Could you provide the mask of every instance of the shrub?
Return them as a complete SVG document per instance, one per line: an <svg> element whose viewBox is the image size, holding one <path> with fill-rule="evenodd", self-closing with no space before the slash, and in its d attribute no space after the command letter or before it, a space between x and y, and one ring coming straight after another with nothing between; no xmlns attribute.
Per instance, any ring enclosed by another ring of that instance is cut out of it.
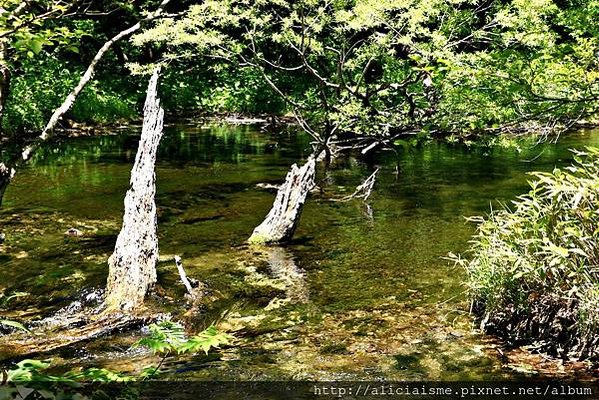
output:
<svg viewBox="0 0 599 400"><path fill-rule="evenodd" d="M184 113L192 111L208 114L221 113L261 114L272 113L285 113L285 104L281 98L272 92L271 88L265 83L257 71L246 69L238 69L233 67L198 64L185 70L173 68L165 71L165 75L161 90L164 106L166 110L177 113Z"/></svg>
<svg viewBox="0 0 599 400"><path fill-rule="evenodd" d="M576 152L575 164L562 170L557 169L550 173L535 172L530 192L514 201L512 207L493 212L486 218L474 218L479 224L468 256L464 259L456 257L458 263L465 267L468 279L467 284L474 299L474 310L482 319L481 325L486 331L502 335L512 343L535 342L541 350L562 356L597 359L599 347L599 148L588 148L583 152Z"/></svg>
<svg viewBox="0 0 599 400"><path fill-rule="evenodd" d="M49 55L45 58L24 60L20 68L20 73L13 78L2 124L3 131L14 133L24 131L40 131L44 127L52 113L64 100L67 95L78 82L82 72L81 68L60 60L54 55ZM104 123L135 118L138 112L137 108L138 98L137 93L132 93L132 88L127 86L117 78L105 79L99 76L98 80L90 82L77 99L72 109L67 116L77 122L94 123Z"/></svg>

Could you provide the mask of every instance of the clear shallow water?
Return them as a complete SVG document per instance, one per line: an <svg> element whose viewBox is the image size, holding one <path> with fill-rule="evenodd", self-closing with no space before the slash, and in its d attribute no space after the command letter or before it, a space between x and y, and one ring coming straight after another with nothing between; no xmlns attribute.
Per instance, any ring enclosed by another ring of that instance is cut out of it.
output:
<svg viewBox="0 0 599 400"><path fill-rule="evenodd" d="M362 162L349 158L341 160L320 181L326 195L316 194L308 201L294 242L285 248L251 249L242 244L271 207L274 194L255 187L259 183L280 183L291 164L309 156L309 138L289 133L267 134L252 126L191 127L169 127L160 149L157 176L161 262L158 268L160 284L169 300L151 300L184 320L191 333L213 322L236 335L235 345L213 355L168 360L167 376L174 379L310 379L484 379L514 376L514 372L503 367L492 339L472 331L462 284L464 274L442 258L450 252L464 251L473 229L463 216L480 215L526 191L529 170L549 170L568 163L573 158L568 149L599 144L599 132L581 132L563 139L558 145L546 144L517 151L504 149L482 150L435 143L399 152L400 174L395 174L395 158L391 153ZM107 274L106 260L112 251L122 216L122 205L138 141L133 133L114 136L72 139L42 151L7 191L0 221L9 238L0 248L0 291L26 291L31 295L14 300L1 315L27 322L46 317L80 299L82 293L102 286ZM99 340L53 355L69 365L98 365L135 372L153 360L147 354L126 350L139 334L129 333L107 340ZM206 282L211 292L196 313L185 313L184 291L171 260L174 254L182 255L188 275ZM382 168L368 209L360 200L342 203L327 200L350 193L376 167ZM65 237L64 232L74 226L85 234L80 238Z"/></svg>

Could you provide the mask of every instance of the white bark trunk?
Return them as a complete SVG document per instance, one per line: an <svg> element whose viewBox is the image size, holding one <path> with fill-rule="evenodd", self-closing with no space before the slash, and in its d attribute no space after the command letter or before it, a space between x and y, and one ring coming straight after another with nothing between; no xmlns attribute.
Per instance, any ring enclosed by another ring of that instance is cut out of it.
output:
<svg viewBox="0 0 599 400"><path fill-rule="evenodd" d="M306 198L311 189L315 186L315 161L314 157L310 157L306 164L299 169L296 164L292 165L291 169L287 175L284 183L279 189L271 210L262 223L256 227L248 241L255 244L263 244L278 243L289 241L292 237L297 227Z"/></svg>
<svg viewBox="0 0 599 400"><path fill-rule="evenodd" d="M118 236L114 252L109 260L109 274L106 292L106 304L108 310L131 310L141 305L147 292L156 283L156 263L158 259L158 246L155 195L155 164L158 148L163 130L163 110L158 103L157 92L158 70L156 70L150 80L144 110L144 119L141 137L135 163L131 172L130 187L125 198L125 209L122 228Z"/></svg>

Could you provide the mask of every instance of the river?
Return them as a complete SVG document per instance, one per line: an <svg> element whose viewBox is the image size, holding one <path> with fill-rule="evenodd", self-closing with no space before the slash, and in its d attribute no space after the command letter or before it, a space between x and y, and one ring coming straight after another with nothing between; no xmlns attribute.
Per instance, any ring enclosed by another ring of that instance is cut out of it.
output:
<svg viewBox="0 0 599 400"><path fill-rule="evenodd" d="M317 179L325 194L314 194L308 201L293 243L285 247L258 251L243 244L271 207L275 194L256 185L262 183L280 184L292 162L303 162L310 153L310 139L287 129L273 135L251 125L168 125L160 150L157 171L157 197L161 261L158 266L159 282L165 297L148 300L183 321L190 331L197 331L213 323L235 335L234 345L212 354L169 359L165 365L166 377L181 379L325 379L464 380L512 378L523 372L506 366L495 339L474 330L463 283L466 274L443 258L450 252L464 252L474 229L464 216L481 215L527 191L528 171L549 171L572 161L570 149L599 144L599 131L581 131L563 138L558 144L521 144L521 149L468 147L434 142L398 150L399 174L394 152L371 156L366 162L349 156L335 163L331 170ZM7 240L0 248L0 288L4 293L27 292L4 307L1 315L28 323L78 308L82 298L93 303L106 279L107 265L120 225L124 199L138 139L134 129L110 136L71 138L42 149L7 191L0 218ZM131 332L78 345L52 355L65 368L94 365L134 373L155 359L145 351L128 349L141 333ZM172 257L181 255L188 275L207 284L207 297L195 312L189 311ZM374 192L366 205L362 201L336 202L329 200L347 195L376 168L381 168ZM64 235L69 228L77 228L83 235L75 237Z"/></svg>

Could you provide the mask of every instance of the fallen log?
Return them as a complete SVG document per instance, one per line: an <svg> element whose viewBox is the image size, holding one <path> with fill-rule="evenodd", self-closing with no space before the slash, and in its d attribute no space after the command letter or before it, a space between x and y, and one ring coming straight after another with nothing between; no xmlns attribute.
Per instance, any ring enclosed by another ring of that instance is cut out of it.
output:
<svg viewBox="0 0 599 400"><path fill-rule="evenodd" d="M270 211L263 222L255 228L248 242L254 244L267 244L287 242L291 239L298 225L302 210L307 196L310 191L315 185L315 160L312 155L305 164L301 168L294 164L292 166L286 177L285 181L278 190L276 198Z"/></svg>

